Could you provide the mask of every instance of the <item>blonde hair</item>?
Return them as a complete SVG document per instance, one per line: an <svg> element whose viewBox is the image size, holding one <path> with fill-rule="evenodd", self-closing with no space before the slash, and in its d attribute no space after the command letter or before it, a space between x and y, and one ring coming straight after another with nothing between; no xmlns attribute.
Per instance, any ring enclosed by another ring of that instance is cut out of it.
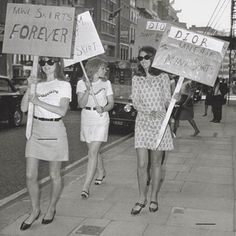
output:
<svg viewBox="0 0 236 236"><path fill-rule="evenodd" d="M107 62L104 60L100 58L97 57L89 59L85 66L85 69L88 77L91 82L93 80L93 76L97 73L100 67L104 65L105 66L107 66ZM105 78L103 78L101 79L105 81L107 80L106 76ZM85 80L85 77L83 77L83 80Z"/></svg>

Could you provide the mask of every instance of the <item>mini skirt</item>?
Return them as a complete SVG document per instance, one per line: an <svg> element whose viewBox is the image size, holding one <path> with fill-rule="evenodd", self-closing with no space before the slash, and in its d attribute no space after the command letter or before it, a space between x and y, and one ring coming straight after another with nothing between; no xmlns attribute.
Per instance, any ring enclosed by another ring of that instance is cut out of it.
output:
<svg viewBox="0 0 236 236"><path fill-rule="evenodd" d="M33 122L32 133L30 138L26 141L25 157L34 158L47 161L68 161L69 157L68 144L66 129L62 120L56 121L42 121L34 119Z"/></svg>

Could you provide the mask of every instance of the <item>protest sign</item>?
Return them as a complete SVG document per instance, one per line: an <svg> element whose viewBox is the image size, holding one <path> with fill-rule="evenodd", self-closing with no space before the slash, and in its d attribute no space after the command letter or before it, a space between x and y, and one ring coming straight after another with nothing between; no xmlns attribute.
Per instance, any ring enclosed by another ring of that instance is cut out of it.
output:
<svg viewBox="0 0 236 236"><path fill-rule="evenodd" d="M92 19L88 10L85 12L77 16L75 32L74 31L75 36L74 37L73 46L72 59L65 59L64 62L64 66L66 67L82 61L100 54L104 54L104 49Z"/></svg>
<svg viewBox="0 0 236 236"><path fill-rule="evenodd" d="M155 21L153 20L140 18L138 21L136 34L134 48L134 57L137 57L139 49L144 46L151 46L155 48L158 48L159 45L164 32L167 26L167 23L159 21Z"/></svg>
<svg viewBox="0 0 236 236"><path fill-rule="evenodd" d="M218 39L203 35L197 33L173 26L169 26L171 28L166 30L163 36L159 47L157 50L152 66L159 69L202 83L210 86L214 85L219 70L225 54L228 47L229 43Z"/></svg>
<svg viewBox="0 0 236 236"><path fill-rule="evenodd" d="M45 6L41 5L21 4L8 3L6 16L3 49L3 53L21 54L42 56L61 57L69 58L71 55L72 47L71 49L73 32L75 8L69 7Z"/></svg>

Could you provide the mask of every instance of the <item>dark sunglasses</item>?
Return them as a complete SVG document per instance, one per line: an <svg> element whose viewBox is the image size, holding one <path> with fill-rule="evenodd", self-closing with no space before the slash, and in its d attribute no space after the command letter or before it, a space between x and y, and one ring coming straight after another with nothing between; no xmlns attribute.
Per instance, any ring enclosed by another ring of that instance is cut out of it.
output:
<svg viewBox="0 0 236 236"><path fill-rule="evenodd" d="M151 57L148 55L143 56L145 57L140 56L139 55L137 59L140 61L144 60L142 59L149 60Z"/></svg>
<svg viewBox="0 0 236 236"><path fill-rule="evenodd" d="M45 66L45 64L47 64L51 66L54 65L55 61L51 59L50 59L46 61L44 60L40 60L39 63L40 66Z"/></svg>

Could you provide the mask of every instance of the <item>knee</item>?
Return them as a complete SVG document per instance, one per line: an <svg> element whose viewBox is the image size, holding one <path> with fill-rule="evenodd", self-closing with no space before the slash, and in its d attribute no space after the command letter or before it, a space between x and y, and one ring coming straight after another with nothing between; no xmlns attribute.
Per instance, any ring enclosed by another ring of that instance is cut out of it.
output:
<svg viewBox="0 0 236 236"><path fill-rule="evenodd" d="M28 172L30 173L26 173L26 180L29 182L33 182L37 181L37 174L36 174L32 172Z"/></svg>
<svg viewBox="0 0 236 236"><path fill-rule="evenodd" d="M140 170L145 170L146 172L147 166L147 162L143 161L144 162L138 162L137 164L137 168Z"/></svg>
<svg viewBox="0 0 236 236"><path fill-rule="evenodd" d="M50 173L50 175L51 181L56 183L61 182L61 175L59 171L59 173L54 172Z"/></svg>

